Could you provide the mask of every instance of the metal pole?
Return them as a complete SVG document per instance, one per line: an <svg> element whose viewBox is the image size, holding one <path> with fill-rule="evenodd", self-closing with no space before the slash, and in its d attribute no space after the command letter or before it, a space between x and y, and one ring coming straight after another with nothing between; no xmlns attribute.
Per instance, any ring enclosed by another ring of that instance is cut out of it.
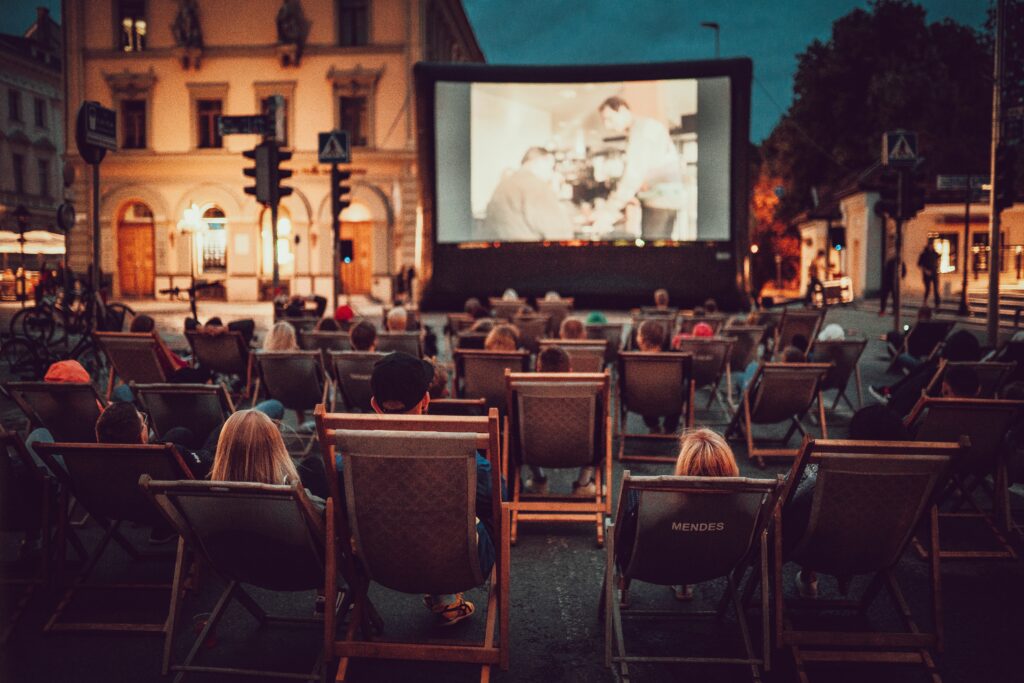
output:
<svg viewBox="0 0 1024 683"><path fill-rule="evenodd" d="M102 282L100 263L101 259L100 210L100 180L99 163L92 164L92 192L93 214L93 256L92 285L94 296L99 296Z"/></svg>
<svg viewBox="0 0 1024 683"><path fill-rule="evenodd" d="M21 303L21 307L25 309L27 296L27 288L25 262L25 245L26 239L24 235L26 225L22 226L18 238L20 254L20 287L21 291L20 295Z"/></svg>
<svg viewBox="0 0 1024 683"><path fill-rule="evenodd" d="M336 311L338 307L338 297L340 274L340 255L339 251L340 241L340 198L338 189L341 183L339 165L336 163L331 165L331 208L332 226L331 230L332 242L332 309Z"/></svg>
<svg viewBox="0 0 1024 683"><path fill-rule="evenodd" d="M272 299L277 297L280 284L280 274L278 256L278 202L274 201L270 203L271 221L272 261Z"/></svg>
<svg viewBox="0 0 1024 683"><path fill-rule="evenodd" d="M962 285L962 289L958 313L959 316L969 316L969 311L967 301L967 294L968 280L967 276L968 264L968 249L970 217L970 210L973 193L972 181L972 177L968 175L966 194L964 224L964 233L962 250L963 254Z"/></svg>
<svg viewBox="0 0 1024 683"><path fill-rule="evenodd" d="M1000 142L1001 132L1001 97L1004 43L1005 0L997 0L996 9L996 20L993 81L993 108L990 171L991 184L989 204L990 216L988 311L987 329L988 335L988 344L995 348L998 344L999 322L999 284L1000 236L1000 214L996 206L997 187L996 168L996 151Z"/></svg>
<svg viewBox="0 0 1024 683"><path fill-rule="evenodd" d="M894 248L896 259L896 276L893 282L893 300L894 306L893 329L897 335L902 334L901 325L901 282L899 276L900 266L903 262L902 249L902 228L903 202L904 195L903 188L906 173L901 169L898 173L897 202L897 215L895 219Z"/></svg>

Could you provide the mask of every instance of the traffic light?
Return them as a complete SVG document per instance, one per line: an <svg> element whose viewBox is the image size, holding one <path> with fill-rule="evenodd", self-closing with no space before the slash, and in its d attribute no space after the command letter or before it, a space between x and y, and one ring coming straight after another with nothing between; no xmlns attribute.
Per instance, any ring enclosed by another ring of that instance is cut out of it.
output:
<svg viewBox="0 0 1024 683"><path fill-rule="evenodd" d="M883 213L891 217L896 217L898 210L898 182L899 184L898 172L894 171L885 171L881 174L879 192L880 198L875 207L876 212Z"/></svg>
<svg viewBox="0 0 1024 683"><path fill-rule="evenodd" d="M272 194L271 161L271 153L270 146L265 143L261 143L251 150L244 151L243 156L256 162L254 167L243 169L244 176L256 179L255 184L244 188L244 192L255 196L258 201L265 204L271 202Z"/></svg>
<svg viewBox="0 0 1024 683"><path fill-rule="evenodd" d="M999 212L1012 206L1015 201L1015 188L1016 152L1015 148L1005 145L999 145L996 150L994 188L995 193L994 200L995 211Z"/></svg>
<svg viewBox="0 0 1024 683"><path fill-rule="evenodd" d="M350 206L349 195L351 191L351 187L345 183L351 178L351 172L341 170L336 166L332 166L331 189L331 193L333 216L336 218L346 207Z"/></svg>
<svg viewBox="0 0 1024 683"><path fill-rule="evenodd" d="M289 161L293 156L292 152L281 149L276 142L271 142L273 165L273 191L277 200L292 194L293 188L280 185L280 183L294 175L292 170L279 168L281 163Z"/></svg>
<svg viewBox="0 0 1024 683"><path fill-rule="evenodd" d="M925 207L925 187L922 177L915 173L907 172L903 179L902 188L901 186L902 195L899 206L901 219L907 220L912 218Z"/></svg>

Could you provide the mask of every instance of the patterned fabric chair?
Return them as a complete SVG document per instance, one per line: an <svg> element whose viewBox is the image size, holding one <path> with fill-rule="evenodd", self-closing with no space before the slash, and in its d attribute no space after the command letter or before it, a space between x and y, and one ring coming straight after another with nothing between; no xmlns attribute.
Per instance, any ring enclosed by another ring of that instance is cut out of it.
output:
<svg viewBox="0 0 1024 683"><path fill-rule="evenodd" d="M573 310L574 298L562 298L555 300L538 299L536 302L537 312L543 315L548 315L550 319L548 330L548 334L557 335L560 327L563 321L570 316Z"/></svg>
<svg viewBox="0 0 1024 683"><path fill-rule="evenodd" d="M196 330L188 330L186 335L193 353L193 359L199 366L229 378L236 377L243 383L241 390L231 392L233 397L242 398L250 398L254 378L253 357L243 334L238 331L219 330L215 332Z"/></svg>
<svg viewBox="0 0 1024 683"><path fill-rule="evenodd" d="M484 351L458 349L454 352L455 368L455 386L457 396L465 398L484 398L487 402L488 407L496 407L504 411L505 403L505 371L526 372L529 368L529 354L526 350L508 351Z"/></svg>
<svg viewBox="0 0 1024 683"><path fill-rule="evenodd" d="M513 324L519 329L519 343L521 347L526 349L532 354L536 354L539 348L539 340L545 337L550 325L550 317L547 315L524 315L516 314L513 319Z"/></svg>
<svg viewBox="0 0 1024 683"><path fill-rule="evenodd" d="M941 320L922 320L916 322L903 338L902 342L899 348L889 344L888 349L892 356L892 360L887 369L888 373L896 370L898 357L903 354L909 354L913 348L918 358L929 359L939 352L945 340L955 326L955 321Z"/></svg>
<svg viewBox="0 0 1024 683"><path fill-rule="evenodd" d="M808 346L815 341L824 321L826 309L816 309L794 308L783 309L782 315L775 330L775 341L773 349L773 356L777 358L781 357L781 352L788 346L792 345L793 340L796 335L802 335L807 342Z"/></svg>
<svg viewBox="0 0 1024 683"><path fill-rule="evenodd" d="M730 379L726 388L727 401L732 408L736 406L733 395L734 387L731 378L732 374L741 373L753 362L758 359L758 350L764 342L767 331L767 327L763 325L750 325L728 324L723 328L722 335L734 339L729 361Z"/></svg>
<svg viewBox="0 0 1024 683"><path fill-rule="evenodd" d="M156 338L150 333L94 332L93 337L108 359L110 366L106 397L108 401L114 388L115 376L124 384L131 382L148 383L166 383L168 378L158 358L162 352Z"/></svg>
<svg viewBox="0 0 1024 683"><path fill-rule="evenodd" d="M618 460L625 461L675 462L675 455L625 453L626 438L651 440L672 441L679 439L676 434L629 433L627 429L629 412L652 416L681 415L684 428L694 424L694 402L695 388L692 379L692 355L682 353L658 353L620 352L619 357L619 399L620 419Z"/></svg>
<svg viewBox="0 0 1024 683"><path fill-rule="evenodd" d="M600 373L605 369L605 358L607 343L602 340L579 340L541 339L538 344L538 352L542 352L547 348L556 346L562 348L569 356L573 372Z"/></svg>
<svg viewBox="0 0 1024 683"><path fill-rule="evenodd" d="M376 351L382 353L387 353L400 351L418 358L422 357L422 347L420 335L419 331L412 331L408 332L378 332L376 343Z"/></svg>
<svg viewBox="0 0 1024 683"><path fill-rule="evenodd" d="M644 322L651 321L659 324L663 328L664 334L663 350L668 350L676 330L676 321L679 309L667 309L645 308L632 311L632 322L628 346L628 350L638 350L638 346L636 338L640 327Z"/></svg>
<svg viewBox="0 0 1024 683"><path fill-rule="evenodd" d="M267 397L281 402L285 408L296 412L299 427L305 422L307 412L311 411L320 403L326 403L329 409L333 409L333 386L322 365L321 354L317 351L292 351L274 352L260 351L255 354L257 378L254 400L259 400L261 393ZM302 447L300 457L305 457L316 442L315 433L311 432L303 439L301 434L296 434Z"/></svg>
<svg viewBox="0 0 1024 683"><path fill-rule="evenodd" d="M95 425L104 405L93 384L89 383L17 382L11 382L4 385L14 400L30 421L32 428L47 428L56 441L82 443L95 441Z"/></svg>
<svg viewBox="0 0 1024 683"><path fill-rule="evenodd" d="M372 412L370 401L372 394L370 384L373 368L377 361L383 358L384 354L372 352L343 351L345 352L327 351L328 357L346 412Z"/></svg>
<svg viewBox="0 0 1024 683"><path fill-rule="evenodd" d="M427 410L429 415L438 416L467 417L484 417L487 412L486 399L461 399L445 398L443 399L431 399Z"/></svg>
<svg viewBox="0 0 1024 683"><path fill-rule="evenodd" d="M174 427L187 426L198 437L208 435L221 426L234 411L234 406L226 389L220 384L132 384L131 387L137 400L149 417L149 423L158 435L162 435Z"/></svg>
<svg viewBox="0 0 1024 683"><path fill-rule="evenodd" d="M722 404L719 389L724 376L727 387L731 382L731 372L729 361L734 341L731 337L712 337L708 338L684 338L678 341L676 351L692 355L692 374L695 390L706 388L710 391L705 409L710 408L713 401L718 400ZM720 406L728 413L726 406Z"/></svg>
<svg viewBox="0 0 1024 683"><path fill-rule="evenodd" d="M867 345L867 339L845 339L828 341L815 341L812 346L813 359L817 362L831 363L832 367L828 370L822 385L822 390L836 390L836 398L829 409L835 411L841 399L845 400L852 412L863 406L862 384L859 361ZM856 409L845 394L851 377L854 378L858 402Z"/></svg>
<svg viewBox="0 0 1024 683"><path fill-rule="evenodd" d="M588 339L597 340L605 340L606 344L605 358L605 362L611 364L615 363L619 353L622 349L623 345L623 340L624 324L620 323L588 323L585 325Z"/></svg>
<svg viewBox="0 0 1024 683"><path fill-rule="evenodd" d="M493 317L511 322L514 317L523 307L527 305L527 300L522 298L507 300L502 298L490 297L489 304Z"/></svg>
<svg viewBox="0 0 1024 683"><path fill-rule="evenodd" d="M978 398L995 399L1016 369L1016 362L951 362L943 359L937 371L930 382L925 392L928 396L940 396L943 378L946 372L955 367L967 367L973 369L977 375L980 387Z"/></svg>

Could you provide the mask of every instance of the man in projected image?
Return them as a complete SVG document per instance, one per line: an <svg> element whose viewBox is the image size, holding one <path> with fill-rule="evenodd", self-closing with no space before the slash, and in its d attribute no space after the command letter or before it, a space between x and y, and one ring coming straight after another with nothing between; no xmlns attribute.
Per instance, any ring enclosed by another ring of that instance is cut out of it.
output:
<svg viewBox="0 0 1024 683"><path fill-rule="evenodd" d="M626 101L616 95L603 101L598 110L605 129L628 136L624 158L624 171L605 204L593 214L595 228L610 231L615 223L621 220L624 207L634 199L639 201L642 210L641 235L644 240L671 239L679 210L684 208L685 192L679 155L666 125L654 119L635 115Z"/></svg>
<svg viewBox="0 0 1024 683"><path fill-rule="evenodd" d="M523 156L520 168L504 177L499 183L487 206L483 227L485 240L518 241L568 240L573 238L573 227L552 185L555 159L549 151L540 147L530 147Z"/></svg>

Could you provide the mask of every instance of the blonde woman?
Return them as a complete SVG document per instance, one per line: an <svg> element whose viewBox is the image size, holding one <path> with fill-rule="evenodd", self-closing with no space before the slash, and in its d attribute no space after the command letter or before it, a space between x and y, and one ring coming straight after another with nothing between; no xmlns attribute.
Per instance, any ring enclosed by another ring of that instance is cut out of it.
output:
<svg viewBox="0 0 1024 683"><path fill-rule="evenodd" d="M288 322L282 321L274 324L264 341L263 346L263 351L290 351L299 349L297 341L296 331L293 325Z"/></svg>
<svg viewBox="0 0 1024 683"><path fill-rule="evenodd" d="M484 342L484 349L488 351L515 351L518 346L518 331L515 326L508 324L499 324L490 331Z"/></svg>

